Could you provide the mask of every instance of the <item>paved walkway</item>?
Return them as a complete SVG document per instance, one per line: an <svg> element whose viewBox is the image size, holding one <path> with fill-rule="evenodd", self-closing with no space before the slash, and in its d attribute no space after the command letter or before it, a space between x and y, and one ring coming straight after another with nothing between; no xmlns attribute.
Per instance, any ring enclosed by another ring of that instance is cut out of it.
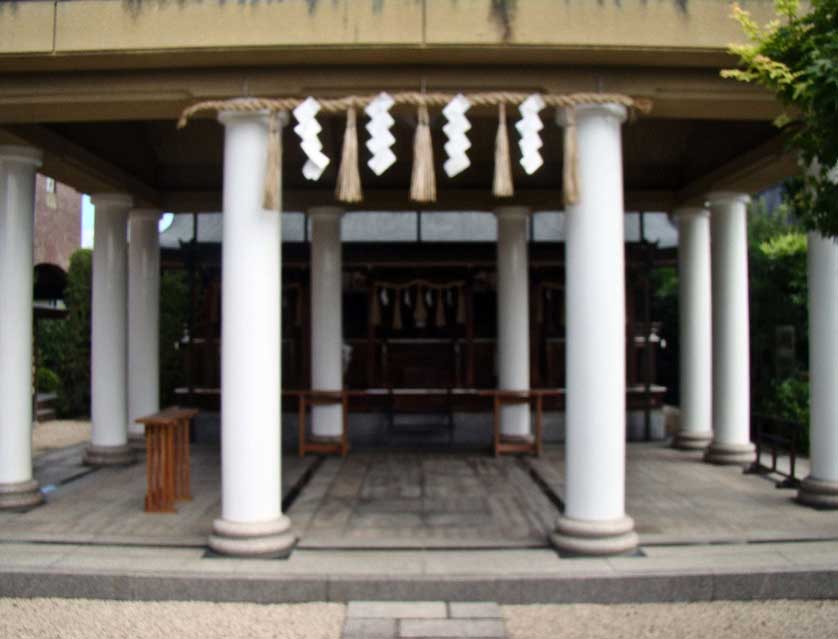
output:
<svg viewBox="0 0 838 639"><path fill-rule="evenodd" d="M501 609L495 602L445 602L441 601L409 602L349 601L341 639L425 639L458 638L503 639L507 637Z"/></svg>

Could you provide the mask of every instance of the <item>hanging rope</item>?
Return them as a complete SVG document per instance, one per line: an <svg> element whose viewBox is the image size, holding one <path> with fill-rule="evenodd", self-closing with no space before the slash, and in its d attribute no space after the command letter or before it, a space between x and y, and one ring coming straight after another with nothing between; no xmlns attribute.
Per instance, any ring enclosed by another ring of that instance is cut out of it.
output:
<svg viewBox="0 0 838 639"><path fill-rule="evenodd" d="M297 108L305 99L287 98L245 98L205 101L193 105L182 111L177 128L185 127L190 119L203 112L267 112L270 117L264 200L264 208L279 211L281 192L281 129L280 114ZM565 111L563 191L566 204L578 203L579 197L575 107L582 105L605 104L619 104L630 110L630 115L651 112L652 100L613 93L574 93L570 94L539 94L545 106ZM418 108L418 121L414 141L414 159L411 177L410 198L418 202L432 202L437 199L428 108L446 106L456 95L448 93L399 92L391 96L394 105L412 106ZM364 107L379 96L373 95L318 99L320 113L346 113L347 123L335 196L340 202L355 203L363 200L358 163L356 109ZM499 122L495 148L495 169L492 193L497 197L510 197L514 192L512 183L508 136L506 129L505 106L521 105L532 93L494 91L464 94L470 105L480 107L499 107Z"/></svg>

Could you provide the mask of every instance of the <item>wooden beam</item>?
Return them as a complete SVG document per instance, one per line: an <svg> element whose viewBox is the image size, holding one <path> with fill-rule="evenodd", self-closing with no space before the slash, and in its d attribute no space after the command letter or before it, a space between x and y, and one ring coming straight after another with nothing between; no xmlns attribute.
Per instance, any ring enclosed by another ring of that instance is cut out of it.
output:
<svg viewBox="0 0 838 639"><path fill-rule="evenodd" d="M270 67L255 67L175 70L85 71L76 70L59 73L0 73L0 122L16 123L167 119L175 121L184 107L202 100L235 98L245 95L274 96L329 96L407 90L425 85L429 90L478 91L501 89L520 91L575 92L610 91L651 98L656 106L649 117L768 121L779 113L779 103L764 89L720 78L716 69L550 65L543 67L511 66L489 66L479 65L354 66Z"/></svg>
<svg viewBox="0 0 838 639"><path fill-rule="evenodd" d="M40 172L68 185L83 193L110 192L122 192L134 196L136 206L159 206L160 194L148 185L113 164L72 141L45 127L37 125L12 125L0 130L0 143L32 145L44 151L44 160Z"/></svg>
<svg viewBox="0 0 838 639"><path fill-rule="evenodd" d="M678 192L675 199L679 205L703 205L704 199L708 192L721 190L738 191L746 193L752 193L766 189L799 172L795 154L788 149L786 136L778 135L760 146L734 159L708 174L694 181Z"/></svg>
<svg viewBox="0 0 838 639"><path fill-rule="evenodd" d="M283 209L287 211L304 211L313 206L332 205L344 206L349 211L416 211L420 210L443 211L490 211L511 201L518 205L530 207L534 211L564 209L561 190L519 190L511 200L503 200L493 197L490 189L480 190L439 190L437 202L427 205L422 205L410 201L407 188L403 190L369 190L364 193L364 201L354 205L343 205L336 202L333 190L287 190L283 192ZM221 193L217 191L166 191L161 193L161 206L163 210L177 213L192 212L217 212L221 210ZM675 201L675 193L664 190L638 190L625 193L625 206L627 211L669 211Z"/></svg>

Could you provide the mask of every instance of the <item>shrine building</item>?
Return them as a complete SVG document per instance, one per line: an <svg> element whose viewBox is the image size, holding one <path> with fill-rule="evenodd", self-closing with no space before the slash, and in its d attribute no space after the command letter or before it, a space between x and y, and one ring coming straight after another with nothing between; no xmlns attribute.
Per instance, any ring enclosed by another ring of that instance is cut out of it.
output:
<svg viewBox="0 0 838 639"><path fill-rule="evenodd" d="M680 422L675 445L705 450L707 462L746 465L755 459L750 436L749 332L746 220L749 197L798 171L773 121L780 107L760 88L720 78L719 70L736 64L726 47L743 39L728 2L693 0L566 2L463 0L305 0L229 2L143 0L34 0L0 3L0 504L19 509L44 499L32 474L30 394L34 187L36 171L90 195L96 208L92 316L92 437L85 456L90 465L127 464L136 458L131 440L144 434L134 419L158 411L160 265L190 272L192 313L182 341L189 379L178 395L220 422L222 504L207 543L218 554L287 557L296 543L281 507L281 450L345 455L360 446L484 446L499 454L538 454L542 441L563 441L566 449L565 508L550 539L561 553L609 554L633 551L639 541L625 503L626 439L663 439L665 382L655 371L663 345L649 310L649 273L659 265L677 265L680 279ZM800 499L833 506L838 498L838 439L833 422L825 427ZM772 2L753 0L747 7L762 24L772 17ZM161 212L175 213L173 226L160 237L156 228Z"/></svg>

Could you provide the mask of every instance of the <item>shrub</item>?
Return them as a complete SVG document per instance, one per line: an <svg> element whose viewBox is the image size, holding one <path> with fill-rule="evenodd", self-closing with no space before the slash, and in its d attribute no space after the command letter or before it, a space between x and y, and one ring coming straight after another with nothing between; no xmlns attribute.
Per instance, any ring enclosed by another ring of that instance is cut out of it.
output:
<svg viewBox="0 0 838 639"><path fill-rule="evenodd" d="M90 355L92 252L88 249L78 249L71 257L65 292L65 302L69 315L63 320L45 323L42 344L44 365L53 369L61 380L56 408L60 416L85 416L90 414Z"/></svg>

